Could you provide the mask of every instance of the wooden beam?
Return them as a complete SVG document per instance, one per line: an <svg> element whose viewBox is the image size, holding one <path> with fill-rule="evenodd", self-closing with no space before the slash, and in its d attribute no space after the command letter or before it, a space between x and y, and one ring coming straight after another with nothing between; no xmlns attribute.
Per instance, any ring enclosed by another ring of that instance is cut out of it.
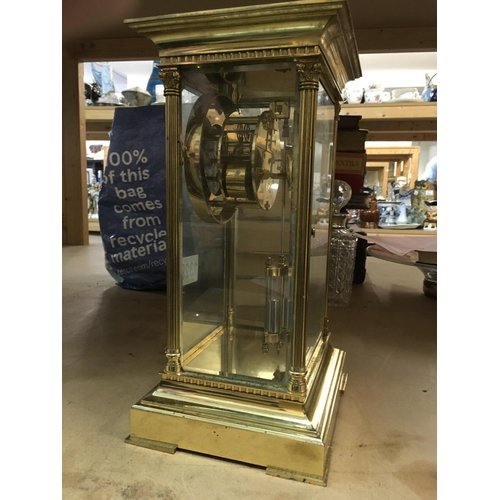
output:
<svg viewBox="0 0 500 500"><path fill-rule="evenodd" d="M99 221L98 219L90 219L88 220L89 230L91 232L100 232L100 228Z"/></svg>
<svg viewBox="0 0 500 500"><path fill-rule="evenodd" d="M63 217L62 226L62 243L68 245L88 245L89 241L88 232L88 216L86 178L85 129L83 65L72 59L62 59L62 97L64 104L62 115L62 186L63 194L62 213Z"/></svg>
<svg viewBox="0 0 500 500"><path fill-rule="evenodd" d="M114 117L114 112L116 108L112 106L103 107L97 106L95 107L85 107L86 133L86 140L110 140L109 133L112 127L112 121Z"/></svg>
<svg viewBox="0 0 500 500"><path fill-rule="evenodd" d="M80 61L85 62L114 61L128 61L151 60L159 59L158 51L156 45L151 40L144 37L135 37L133 38L105 39L87 40L82 40L75 42L73 49L74 57Z"/></svg>
<svg viewBox="0 0 500 500"><path fill-rule="evenodd" d="M437 141L437 103L433 102L410 101L405 103L391 102L367 104L343 104L340 113L342 115L353 115L362 117L358 126L369 131L365 140L369 141ZM333 119L333 110L325 106L318 111L322 119Z"/></svg>
<svg viewBox="0 0 500 500"><path fill-rule="evenodd" d="M111 123L114 117L114 113L116 108L115 106L86 106L85 109L85 118L88 123L103 122L107 122Z"/></svg>
<svg viewBox="0 0 500 500"><path fill-rule="evenodd" d="M86 125L86 140L105 140L109 141L110 137L109 133L110 133L112 126L112 121L104 122L90 122L88 121Z"/></svg>
<svg viewBox="0 0 500 500"><path fill-rule="evenodd" d="M428 103L416 102L403 105L395 103L385 103L353 105L343 105L341 114L350 114L363 116L359 123L360 128L368 130L367 140L374 141L390 141L394 140L407 141L437 141L437 103ZM101 107L85 107L85 114L87 126L87 132L86 139L91 140L109 140L109 133L116 108L111 106ZM320 119L333 119L333 107L322 107L319 111Z"/></svg>
<svg viewBox="0 0 500 500"><path fill-rule="evenodd" d="M437 26L432 27L391 28L369 29L355 29L355 35L359 54L380 53L415 52L437 52Z"/></svg>
<svg viewBox="0 0 500 500"><path fill-rule="evenodd" d="M361 119L359 125L361 129L368 129L370 133L380 132L398 134L396 133L414 132L425 133L430 132L437 133L437 119L407 120L392 120L388 119L384 120L367 120Z"/></svg>
<svg viewBox="0 0 500 500"><path fill-rule="evenodd" d="M395 156L399 157L406 156L413 156L419 153L421 147L417 146L409 146L405 147L371 147L367 148L367 160L373 161L388 160L393 160Z"/></svg>
<svg viewBox="0 0 500 500"><path fill-rule="evenodd" d="M419 27L417 28L391 28L369 29L354 29L359 53L431 52L437 51L437 27ZM147 37L136 37L83 40L78 40L73 47L73 57L83 62L98 61L147 60L159 59L157 46Z"/></svg>
<svg viewBox="0 0 500 500"><path fill-rule="evenodd" d="M437 118L437 102L432 102L408 101L403 103L393 102L362 104L342 104L340 115L355 115L362 116L364 120L383 119L414 119Z"/></svg>
<svg viewBox="0 0 500 500"><path fill-rule="evenodd" d="M395 133L373 132L368 132L366 140L369 141L401 141L424 142L426 141L437 142L437 132L434 133L430 132L407 132Z"/></svg>
<svg viewBox="0 0 500 500"><path fill-rule="evenodd" d="M99 141L110 141L109 132L103 131L89 131L87 128L86 136L86 140Z"/></svg>

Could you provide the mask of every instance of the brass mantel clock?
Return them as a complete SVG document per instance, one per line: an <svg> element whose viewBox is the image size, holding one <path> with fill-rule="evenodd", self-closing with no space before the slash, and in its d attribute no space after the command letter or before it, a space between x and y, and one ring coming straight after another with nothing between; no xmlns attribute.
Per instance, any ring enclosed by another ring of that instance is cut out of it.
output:
<svg viewBox="0 0 500 500"><path fill-rule="evenodd" d="M333 177L334 149L341 91L346 82L362 75L347 1L301 1L127 20L129 26L154 41L159 51L166 110L167 229L166 360L159 384L132 407L129 443L173 453L178 448L264 466L268 474L326 485L329 451L339 399L345 387L344 352L332 346L327 318L329 223L315 221L320 186Z"/></svg>

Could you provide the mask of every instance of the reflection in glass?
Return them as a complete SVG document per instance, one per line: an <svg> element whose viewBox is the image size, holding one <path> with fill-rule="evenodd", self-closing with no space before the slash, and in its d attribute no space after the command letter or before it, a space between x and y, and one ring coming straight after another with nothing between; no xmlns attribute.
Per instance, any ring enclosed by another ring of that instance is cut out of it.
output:
<svg viewBox="0 0 500 500"><path fill-rule="evenodd" d="M294 303L294 244L296 219L292 205L297 203L293 165L297 164L294 121L298 97L297 71L290 64L275 68L249 67L229 75L196 71L187 72L184 79L182 124L184 189L187 194L183 204L183 309L181 338L182 364L186 372L219 376L242 383L265 384L275 390L286 390L290 363ZM308 351L315 345L323 329L327 272L328 227L315 224L316 234L310 241L310 269L306 334ZM332 141L334 119L317 122L313 194L312 202L315 207L331 173L328 144Z"/></svg>

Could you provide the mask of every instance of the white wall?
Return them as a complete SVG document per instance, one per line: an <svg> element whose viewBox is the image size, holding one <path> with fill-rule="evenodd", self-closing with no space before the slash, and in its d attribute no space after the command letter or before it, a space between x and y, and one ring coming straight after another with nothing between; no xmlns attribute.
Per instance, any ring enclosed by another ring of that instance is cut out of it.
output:
<svg viewBox="0 0 500 500"><path fill-rule="evenodd" d="M423 52L418 53L368 54L360 54L359 56L362 69L362 81L369 83L380 83L386 88L399 88L412 87L421 88L426 85L425 74L427 73L432 77L437 71L437 52ZM437 75L432 82L437 83Z"/></svg>
<svg viewBox="0 0 500 500"><path fill-rule="evenodd" d="M407 147L416 146L420 147L418 174L419 178L423 173L427 164L433 157L437 155L437 142L433 141L424 141L420 142L416 141L366 141L365 147L369 148L374 147Z"/></svg>
<svg viewBox="0 0 500 500"><path fill-rule="evenodd" d="M137 86L145 90L153 68L153 61L121 61L117 62L111 62L109 63L112 69L116 92L119 93L128 88L136 87ZM95 80L91 68L91 63L84 63L84 80L86 83L90 83Z"/></svg>

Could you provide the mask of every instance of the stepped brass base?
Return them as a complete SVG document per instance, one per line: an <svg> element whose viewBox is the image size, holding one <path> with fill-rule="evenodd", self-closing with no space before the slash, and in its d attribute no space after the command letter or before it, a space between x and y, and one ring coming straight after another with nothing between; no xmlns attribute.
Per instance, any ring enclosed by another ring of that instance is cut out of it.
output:
<svg viewBox="0 0 500 500"><path fill-rule="evenodd" d="M135 405L131 408L130 423L130 435L126 438L127 443L173 454L178 449L191 451L265 467L267 474L325 486L327 478L331 441L341 394L345 387L347 377L343 370L345 352L331 347L327 342L313 380L308 385L308 397L304 403L273 398L190 386L189 384L163 381Z"/></svg>

